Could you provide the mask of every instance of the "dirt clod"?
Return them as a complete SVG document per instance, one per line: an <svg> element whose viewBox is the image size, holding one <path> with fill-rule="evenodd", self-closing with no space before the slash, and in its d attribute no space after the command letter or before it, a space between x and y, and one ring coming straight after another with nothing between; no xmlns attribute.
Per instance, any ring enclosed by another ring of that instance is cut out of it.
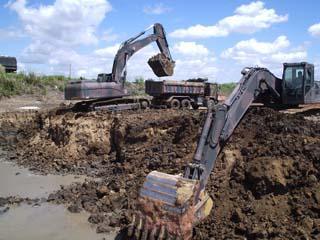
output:
<svg viewBox="0 0 320 240"><path fill-rule="evenodd" d="M1 142L10 141L14 147L15 157L19 163L42 173L78 173L101 178L72 185L50 195L47 201L66 204L70 210L76 212L83 209L90 213L89 222L97 225L97 232L106 232L125 227L130 221L130 213L134 208L134 203L137 198L138 191L149 171L156 170L172 174L182 173L185 164L191 161L199 135L199 129L204 120L205 113L198 111L146 110L139 112L125 112L114 114L101 112L89 113L75 113L69 112L62 114L53 111L46 113L34 113L22 123L19 116L1 116L0 121L1 127L0 138ZM320 123L305 119L303 114L296 115L280 113L267 108L252 108L245 116L225 147L217 162L216 167L206 188L213 199L214 205L210 216L194 228L194 239L317 239L320 235Z"/></svg>

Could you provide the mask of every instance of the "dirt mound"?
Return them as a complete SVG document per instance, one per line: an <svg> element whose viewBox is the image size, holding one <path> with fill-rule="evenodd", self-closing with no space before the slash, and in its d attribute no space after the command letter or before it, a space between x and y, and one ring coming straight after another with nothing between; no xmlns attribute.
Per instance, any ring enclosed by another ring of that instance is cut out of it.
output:
<svg viewBox="0 0 320 240"><path fill-rule="evenodd" d="M307 239L320 237L320 208L318 196L320 191L319 179L320 175L319 135L320 125L314 122L306 121L303 116L289 115L279 113L269 109L257 109L250 110L236 130L228 143L227 148L241 152L229 176L221 173L227 168L217 168L212 176L208 188L213 196L215 206L209 218L196 228L196 239L209 239L213 237L219 239L240 239L244 237L248 239Z"/></svg>
<svg viewBox="0 0 320 240"><path fill-rule="evenodd" d="M131 211L139 189L147 174L154 169L172 174L181 173L185 164L191 160L199 134L199 128L204 118L204 113L193 111L148 110L139 112L126 112L118 114L96 113L74 113L58 114L54 112L38 114L31 120L33 128L20 125L16 127L20 136L17 140L17 155L20 163L45 173L50 172L66 173L72 172L101 177L101 181L91 181L69 187L50 195L49 201L68 204L70 211L77 212L83 209L91 213L89 221L97 225L97 231L101 232L124 227L129 223ZM320 237L320 149L319 144L320 126L318 122L305 120L304 115L290 115L276 112L266 108L253 108L246 115L230 139L219 158L215 169L207 188L214 201L214 206L210 216L202 223L196 226L194 239L260 239L316 239Z"/></svg>

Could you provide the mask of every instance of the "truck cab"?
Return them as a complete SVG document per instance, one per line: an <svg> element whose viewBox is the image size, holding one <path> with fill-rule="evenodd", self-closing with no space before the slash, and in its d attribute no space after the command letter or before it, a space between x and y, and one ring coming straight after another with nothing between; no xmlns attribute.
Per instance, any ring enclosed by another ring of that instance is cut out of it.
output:
<svg viewBox="0 0 320 240"><path fill-rule="evenodd" d="M8 73L12 73L17 71L17 61L15 57L12 57L0 56L0 65L1 65L6 69L4 70Z"/></svg>
<svg viewBox="0 0 320 240"><path fill-rule="evenodd" d="M314 65L306 62L302 62L300 63L284 63L283 66L282 89L282 103L286 105L295 105L311 103L319 102L320 98L320 93L319 82L314 81Z"/></svg>

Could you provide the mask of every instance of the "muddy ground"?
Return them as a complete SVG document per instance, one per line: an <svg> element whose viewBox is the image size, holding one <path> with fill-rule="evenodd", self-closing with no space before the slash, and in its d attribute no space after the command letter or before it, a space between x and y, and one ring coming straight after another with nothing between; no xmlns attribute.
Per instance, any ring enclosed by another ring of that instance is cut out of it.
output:
<svg viewBox="0 0 320 240"><path fill-rule="evenodd" d="M185 164L191 160L199 134L199 129L205 117L204 111L147 110L139 112L127 112L112 114L103 112L87 113L64 112L52 110L47 112L13 113L5 113L0 116L0 143L11 150L12 158L20 164L43 174L52 173L66 174L71 173L82 174L101 179L94 181L88 181L64 188L48 197L49 202L66 204L70 212L88 211L91 215L87 221L97 225L97 232L107 232L122 229L130 222L130 214L139 189L147 174L154 169L172 174L181 173ZM280 113L270 109L258 107L250 110L238 127L220 156L207 188L214 201L214 206L210 216L202 223L195 227L193 239L320 239L320 126L318 121L308 120L301 113L296 115Z"/></svg>
<svg viewBox="0 0 320 240"><path fill-rule="evenodd" d="M32 109L43 110L51 109L59 106L60 105L69 105L70 101L64 100L64 96L63 92L48 89L45 95L38 93L21 95L9 97L0 97L0 113L16 111L24 111L28 109Z"/></svg>

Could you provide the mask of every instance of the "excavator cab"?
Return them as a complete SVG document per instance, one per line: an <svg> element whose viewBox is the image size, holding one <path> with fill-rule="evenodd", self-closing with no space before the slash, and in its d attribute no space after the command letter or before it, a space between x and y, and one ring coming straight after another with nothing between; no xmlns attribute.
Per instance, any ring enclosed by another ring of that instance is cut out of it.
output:
<svg viewBox="0 0 320 240"><path fill-rule="evenodd" d="M299 63L284 63L284 68L282 80L282 103L286 105L296 105L315 102L318 102L320 98L320 93L317 89L318 85L314 82L314 65L306 62Z"/></svg>
<svg viewBox="0 0 320 240"><path fill-rule="evenodd" d="M111 74L102 73L98 74L97 78L97 82L111 82L113 81L112 76L112 74Z"/></svg>

